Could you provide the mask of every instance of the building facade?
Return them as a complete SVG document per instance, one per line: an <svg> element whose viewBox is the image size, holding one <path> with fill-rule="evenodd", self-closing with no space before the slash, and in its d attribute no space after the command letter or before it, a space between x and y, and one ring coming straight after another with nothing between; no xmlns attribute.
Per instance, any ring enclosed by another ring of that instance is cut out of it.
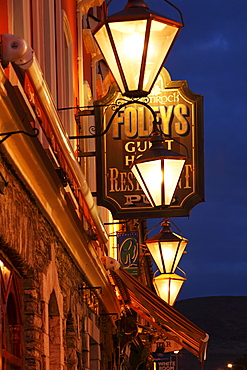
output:
<svg viewBox="0 0 247 370"><path fill-rule="evenodd" d="M152 299L151 266L148 257L143 258L138 279L127 276L123 270L109 273L112 264L113 270L118 267L115 261L118 257L115 232L130 230L144 235L145 222L132 219L126 227L113 221L110 211L96 205L95 155L95 140L70 140L69 136L87 133L94 124L93 102L104 97L114 80L93 40L90 29L105 10L106 4L101 0L3 0L1 4L0 126L0 265L1 286L0 305L1 310L0 355L0 369L12 369L85 369L100 370L153 368L150 345L155 338L169 336L170 330L175 333L175 340L203 360L205 349L204 333L177 314L172 308L157 301L160 313L149 305ZM140 289L142 285L150 287L150 295ZM159 324L160 320L166 323L166 330Z"/></svg>

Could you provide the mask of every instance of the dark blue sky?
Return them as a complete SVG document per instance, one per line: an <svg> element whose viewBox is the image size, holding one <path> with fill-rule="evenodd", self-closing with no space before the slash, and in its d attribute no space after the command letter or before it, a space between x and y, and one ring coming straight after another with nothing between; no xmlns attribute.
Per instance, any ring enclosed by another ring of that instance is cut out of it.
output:
<svg viewBox="0 0 247 370"><path fill-rule="evenodd" d="M247 0L215 0L200 1L196 0L177 0L172 2L182 11L185 24L172 49L165 65L173 80L187 80L191 91L204 96L205 171L205 184L206 202L196 205L191 213L190 218L177 218L173 219L181 231L183 236L190 240L186 251L179 265L187 274L187 279L178 299L207 296L222 295L247 295L247 194L246 189L247 181L247 91L246 87L247 77ZM169 5L163 0L145 1L153 9L164 15L168 14ZM121 10L126 2L115 0L112 4L117 10ZM179 14L173 11L171 17L179 20Z"/></svg>

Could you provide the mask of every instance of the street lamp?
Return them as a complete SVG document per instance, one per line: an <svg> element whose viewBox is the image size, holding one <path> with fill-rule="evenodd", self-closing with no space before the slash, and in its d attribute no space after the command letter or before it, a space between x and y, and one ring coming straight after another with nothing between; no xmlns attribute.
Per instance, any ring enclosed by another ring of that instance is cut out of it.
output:
<svg viewBox="0 0 247 370"><path fill-rule="evenodd" d="M174 273L185 249L188 243L188 240L172 232L169 221L165 219L162 223L162 230L156 235L146 240L146 244L155 262L161 273L158 277L154 277L153 282L158 295L170 305L174 304L179 293L186 279L186 278L178 275Z"/></svg>
<svg viewBox="0 0 247 370"><path fill-rule="evenodd" d="M243 367L244 370L246 370L246 367L244 365L240 364L236 364L228 363L227 366L228 368L239 367Z"/></svg>
<svg viewBox="0 0 247 370"><path fill-rule="evenodd" d="M160 298L161 298L170 305L173 306L180 291L182 287L182 286L186 280L186 278L179 275L172 273L174 274L161 274L153 279L153 283L155 287L157 293Z"/></svg>
<svg viewBox="0 0 247 370"><path fill-rule="evenodd" d="M128 0L127 4L123 10L105 18L96 28L93 33L100 49L123 95L131 98L147 96L150 92L159 73L180 30L183 26L183 21L177 22L155 12L149 9L143 0ZM173 6L169 1L168 3Z"/></svg>
<svg viewBox="0 0 247 370"><path fill-rule="evenodd" d="M175 191L186 160L186 156L174 152L170 150L167 150L163 144L164 140L164 137L160 131L158 131L158 125L155 123L151 140L152 146L143 155L136 158L131 165L130 168L142 188L150 203L153 207L164 206L169 206L173 200L173 196Z"/></svg>
<svg viewBox="0 0 247 370"><path fill-rule="evenodd" d="M188 240L177 234L173 233L170 227L170 222L166 219L161 223L162 229L159 233L152 237L146 240L146 244L157 266L162 274L169 274L174 273L188 243Z"/></svg>
<svg viewBox="0 0 247 370"><path fill-rule="evenodd" d="M123 10L105 18L96 28L93 32L94 37L117 83L122 94L133 99L118 106L108 123L104 131L91 135L69 137L75 139L102 136L107 132L114 118L121 108L127 105L135 103L144 105L152 112L154 119L151 146L141 157L136 158L132 164L131 169L150 203L152 207L162 207L170 205L184 165L186 157L165 148L163 144L164 136L158 125L157 115L148 104L135 98L146 97L150 92L161 70L178 33L183 26L183 21L181 12L167 0L164 0L180 12L181 22L174 21L151 10L143 0L128 0L127 4Z"/></svg>

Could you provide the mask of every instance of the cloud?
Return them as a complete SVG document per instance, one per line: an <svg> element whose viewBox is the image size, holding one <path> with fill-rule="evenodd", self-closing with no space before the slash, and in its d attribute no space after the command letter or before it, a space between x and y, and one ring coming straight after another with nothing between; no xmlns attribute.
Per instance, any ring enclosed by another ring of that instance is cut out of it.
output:
<svg viewBox="0 0 247 370"><path fill-rule="evenodd" d="M199 49L203 51L211 51L215 49L219 52L226 51L230 50L229 49L229 43L227 39L224 36L220 35L218 36L216 36L206 42L203 42L203 40L201 40L199 45L198 48Z"/></svg>

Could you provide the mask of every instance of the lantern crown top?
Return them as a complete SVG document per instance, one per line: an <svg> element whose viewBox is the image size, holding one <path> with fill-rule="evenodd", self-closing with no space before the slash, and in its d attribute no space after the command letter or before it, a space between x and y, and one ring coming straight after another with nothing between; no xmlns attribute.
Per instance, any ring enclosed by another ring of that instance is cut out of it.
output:
<svg viewBox="0 0 247 370"><path fill-rule="evenodd" d="M157 135L156 131L152 136L150 140L152 144L150 148L145 152L144 152L142 156L138 158L133 162L131 166L135 163L147 161L151 161L164 158L186 160L186 156L168 149L164 146L164 138L160 132Z"/></svg>
<svg viewBox="0 0 247 370"><path fill-rule="evenodd" d="M180 30L184 25L182 17L180 22L172 19L149 8L149 6L142 0L128 0L128 2L124 8L124 9L116 13L107 16L105 20L107 22L111 22L128 20L149 19L155 19L158 21L178 27Z"/></svg>
<svg viewBox="0 0 247 370"><path fill-rule="evenodd" d="M147 240L146 241L147 244L151 242L152 243L155 241L165 242L174 241L179 241L183 240L187 242L189 241L185 238L172 232L172 231L170 227L170 222L166 219L164 219L161 225L162 227L162 228L159 233L152 237Z"/></svg>
<svg viewBox="0 0 247 370"><path fill-rule="evenodd" d="M147 96L151 91L163 66L173 44L180 30L183 26L183 22L175 21L163 15L151 10L143 0L128 0L127 4L123 10L111 15L105 17L97 26L93 34L104 57L123 95L131 98Z"/></svg>
<svg viewBox="0 0 247 370"><path fill-rule="evenodd" d="M163 231L166 232L171 232L170 223L168 219L164 219L161 224L162 228L163 226Z"/></svg>
<svg viewBox="0 0 247 370"><path fill-rule="evenodd" d="M135 7L142 7L149 8L147 4L143 1L145 0L128 0L128 2L125 7L124 9Z"/></svg>

